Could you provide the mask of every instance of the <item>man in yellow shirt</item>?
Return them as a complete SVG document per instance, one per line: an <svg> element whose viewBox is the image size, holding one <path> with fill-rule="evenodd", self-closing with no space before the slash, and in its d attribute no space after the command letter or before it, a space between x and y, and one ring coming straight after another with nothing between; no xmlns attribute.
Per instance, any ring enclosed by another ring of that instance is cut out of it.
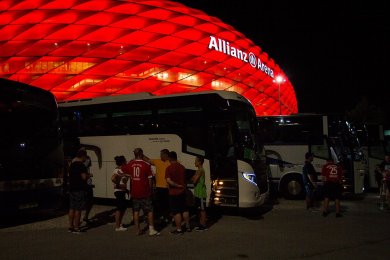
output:
<svg viewBox="0 0 390 260"><path fill-rule="evenodd" d="M167 223L168 223L170 218L169 201L168 185L166 181L165 174L165 170L170 164L169 159L168 161L169 150L165 149L160 151L160 159L150 159L151 164L156 167L155 182L156 187L155 194L155 204L154 202L156 216Z"/></svg>

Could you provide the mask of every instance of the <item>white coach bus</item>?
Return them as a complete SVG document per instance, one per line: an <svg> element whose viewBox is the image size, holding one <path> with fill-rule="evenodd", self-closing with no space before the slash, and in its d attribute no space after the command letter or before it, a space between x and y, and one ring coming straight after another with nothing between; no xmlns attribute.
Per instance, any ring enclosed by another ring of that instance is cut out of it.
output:
<svg viewBox="0 0 390 260"><path fill-rule="evenodd" d="M290 199L298 199L303 197L305 193L302 178L302 169L304 164L306 151L314 153L314 159L312 163L318 175L319 189L321 189L322 179L320 175L322 167L330 157L343 166L344 172L343 187L344 185L344 193L355 194L359 194L363 193L364 181L364 176L367 171L367 164L354 132L353 128L342 116L336 115L308 114L296 114L285 116L270 116L258 118L259 126L259 136L262 140L266 149L267 161L271 171L270 180L273 188L284 197Z"/></svg>
<svg viewBox="0 0 390 260"><path fill-rule="evenodd" d="M104 198L113 198L113 188L110 180L111 174L115 166L113 158L117 155L123 155L129 160L133 158L133 149L139 147L143 149L145 155L152 159L159 159L160 150L165 149L176 151L178 155L178 159L187 169L186 176L188 180L195 172L194 160L196 155L200 155L205 157L206 182L208 194L208 205L213 205L244 208L256 207L263 204L268 195L269 189L267 171L263 146L257 143L255 134L257 124L255 112L250 103L242 96L234 92L220 91L208 91L203 92L158 96L147 93L102 97L91 99L64 102L59 104L60 114L66 147L76 147L81 145L95 152L88 152L92 160L92 166L91 171L94 175L95 197ZM188 186L191 190L191 185L189 181Z"/></svg>

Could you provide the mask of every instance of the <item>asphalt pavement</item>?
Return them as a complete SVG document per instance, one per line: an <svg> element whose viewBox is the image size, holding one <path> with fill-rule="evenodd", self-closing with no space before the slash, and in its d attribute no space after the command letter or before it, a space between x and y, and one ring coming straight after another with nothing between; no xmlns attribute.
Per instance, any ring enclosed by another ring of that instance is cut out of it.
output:
<svg viewBox="0 0 390 260"><path fill-rule="evenodd" d="M63 212L50 213L2 220L0 232L0 259L130 259L298 259L302 258L317 259L388 259L390 244L390 212L380 210L378 196L373 192L358 198L350 198L342 201L343 218L336 218L332 201L329 208L334 211L326 217L322 216L321 211L309 211L305 209L304 201L294 201L279 199L270 200L261 210L240 212L234 211L227 211L209 216L209 230L201 232L194 231L180 235L171 235L172 226L156 225L161 232L160 237L139 236L135 235L135 228L131 223L131 211L127 212L124 223L129 227L126 232L114 232L113 205L95 205L91 215L95 217L88 229L82 234L67 233L67 215ZM192 224L196 225L196 218L192 218Z"/></svg>

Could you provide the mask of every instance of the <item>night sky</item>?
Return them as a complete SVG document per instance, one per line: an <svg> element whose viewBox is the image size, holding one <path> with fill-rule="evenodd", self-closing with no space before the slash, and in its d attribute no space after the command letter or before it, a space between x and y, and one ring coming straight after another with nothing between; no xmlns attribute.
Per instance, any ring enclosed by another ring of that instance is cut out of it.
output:
<svg viewBox="0 0 390 260"><path fill-rule="evenodd" d="M389 76L389 27L385 25L385 17L390 13L388 0L360 0L352 1L348 0L310 1L287 1L239 0L235 1L221 0L177 0L187 6L202 10L209 15L217 17L242 33L269 54L288 76L294 87L297 96L299 112L338 113L344 113L355 109L358 104L368 104L368 107L377 107L381 110L390 114L390 100L389 81L385 81Z"/></svg>

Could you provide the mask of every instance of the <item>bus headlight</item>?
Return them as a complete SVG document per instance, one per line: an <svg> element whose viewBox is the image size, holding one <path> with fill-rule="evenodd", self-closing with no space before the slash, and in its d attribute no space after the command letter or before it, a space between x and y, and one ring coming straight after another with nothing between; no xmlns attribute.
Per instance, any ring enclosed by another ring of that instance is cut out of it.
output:
<svg viewBox="0 0 390 260"><path fill-rule="evenodd" d="M242 174L245 179L250 182L254 184L255 185L257 185L257 181L256 176L254 173L243 172Z"/></svg>

